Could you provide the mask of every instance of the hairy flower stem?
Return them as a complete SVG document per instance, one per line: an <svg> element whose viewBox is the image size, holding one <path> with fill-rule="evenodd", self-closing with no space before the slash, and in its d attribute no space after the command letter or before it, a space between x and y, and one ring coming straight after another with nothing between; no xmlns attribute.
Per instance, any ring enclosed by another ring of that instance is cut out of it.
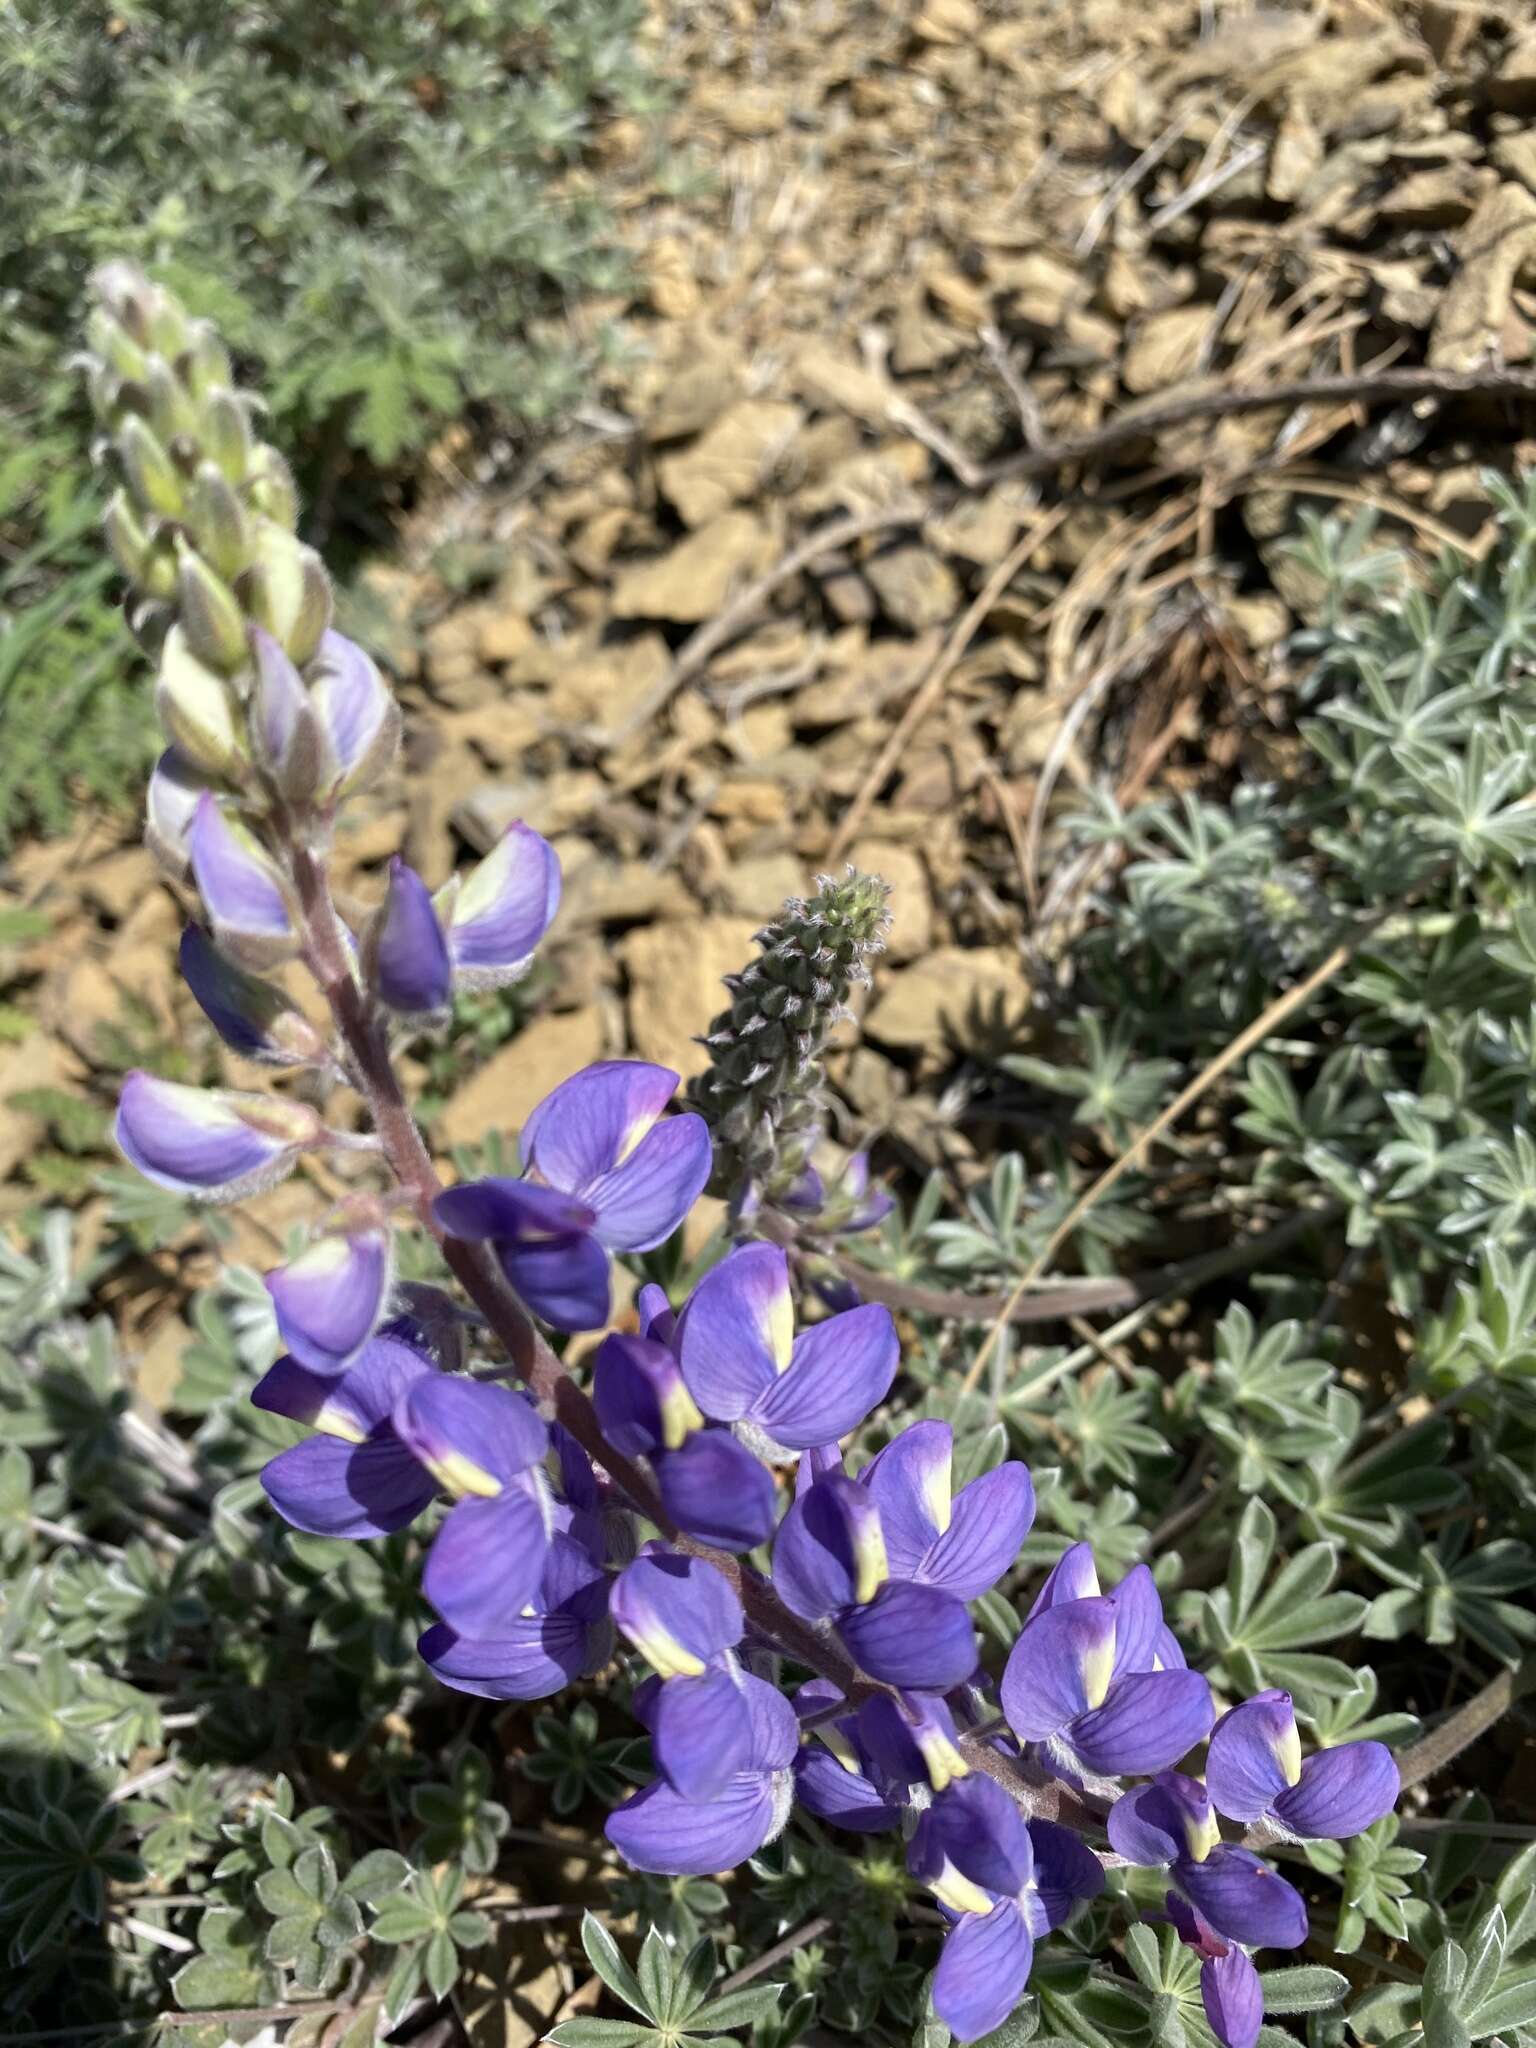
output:
<svg viewBox="0 0 1536 2048"><path fill-rule="evenodd" d="M607 1441L590 1399L543 1338L486 1245L444 1237L431 1208L443 1186L394 1068L384 1023L356 980L332 896L323 858L287 829L289 867L299 907L304 959L326 1000L390 1170L440 1245L449 1267L502 1345L518 1377L618 1486L633 1507L677 1549L705 1560L734 1587L755 1632L856 1701L892 1689L864 1675L831 1636L816 1631L789 1611L762 1575L739 1559L678 1531L645 1472ZM1029 1814L1094 1828L1100 1818L1057 1785L1033 1778L1022 1765L971 1734L960 1743L969 1765L1002 1784Z"/></svg>

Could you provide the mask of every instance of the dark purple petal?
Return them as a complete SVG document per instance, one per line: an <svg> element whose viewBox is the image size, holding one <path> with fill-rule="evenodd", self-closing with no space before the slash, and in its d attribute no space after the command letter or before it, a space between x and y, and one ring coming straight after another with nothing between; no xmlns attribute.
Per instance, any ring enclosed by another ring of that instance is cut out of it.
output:
<svg viewBox="0 0 1536 2048"><path fill-rule="evenodd" d="M1164 1627L1162 1607L1151 1572L1145 1564L1137 1564L1127 1573L1111 1595L1116 1614L1114 1676L1150 1671L1155 1668L1160 1640Z"/></svg>
<svg viewBox="0 0 1536 2048"><path fill-rule="evenodd" d="M610 1612L614 1622L663 1679L702 1676L712 1659L740 1642L744 1627L741 1603L733 1587L707 1561L657 1549L628 1565L611 1584Z"/></svg>
<svg viewBox="0 0 1536 2048"><path fill-rule="evenodd" d="M884 1576L884 1552L877 1506L864 1489L840 1474L832 1474L802 1488L778 1529L773 1556L773 1581L780 1598L803 1620L818 1621L874 1593Z"/></svg>
<svg viewBox="0 0 1536 2048"><path fill-rule="evenodd" d="M284 993L226 958L200 926L193 924L185 928L179 945L179 968L188 988L226 1045L244 1057L270 1064L293 1064L318 1055L323 1049L318 1035Z"/></svg>
<svg viewBox="0 0 1536 2048"><path fill-rule="evenodd" d="M764 1773L744 1773L735 1778L718 1799L707 1803L689 1802L660 1780L645 1788L611 1814L604 1832L634 1868L664 1874L703 1876L732 1869L761 1849L783 1823L793 1791L787 1770L782 1787Z"/></svg>
<svg viewBox="0 0 1536 2048"><path fill-rule="evenodd" d="M949 1424L928 1418L910 1424L859 1473L859 1483L866 1487L878 1504L892 1571L898 1577L915 1576L935 1541L948 1526L952 1515L951 1489L953 1434Z"/></svg>
<svg viewBox="0 0 1536 2048"><path fill-rule="evenodd" d="M1165 1625L1159 1632L1155 1652L1157 1667L1165 1669L1181 1669L1187 1667L1187 1660L1183 1650L1177 1639Z"/></svg>
<svg viewBox="0 0 1536 2048"><path fill-rule="evenodd" d="M493 1496L518 1474L537 1464L548 1450L548 1429L526 1396L499 1384L441 1373L414 1381L395 1411L394 1423L402 1439L450 1493Z"/></svg>
<svg viewBox="0 0 1536 2048"><path fill-rule="evenodd" d="M1112 1662L1115 1618L1112 1602L1102 1597L1078 1599L1044 1609L1024 1626L1009 1656L1001 1683L1001 1704L1010 1728L1022 1740L1039 1742L1055 1734L1105 1699Z"/></svg>
<svg viewBox="0 0 1536 2048"><path fill-rule="evenodd" d="M945 1691L970 1679L979 1661L975 1633L964 1604L936 1588L905 1581L887 1582L869 1603L847 1608L838 1618L839 1633L861 1667L870 1675L891 1684L912 1689Z"/></svg>
<svg viewBox="0 0 1536 2048"><path fill-rule="evenodd" d="M631 1155L609 1173L588 1183L583 1194L596 1213L595 1235L608 1249L641 1252L664 1242L679 1227L702 1191L711 1171L712 1153L708 1128L701 1116L686 1112L667 1119L643 1137Z"/></svg>
<svg viewBox="0 0 1536 2048"><path fill-rule="evenodd" d="M1114 1680L1103 1705L1071 1723L1062 1737L1086 1769L1101 1776L1140 1775L1168 1769L1207 1735L1215 1715L1208 1684L1200 1673L1181 1670L1134 1673Z"/></svg>
<svg viewBox="0 0 1536 2048"><path fill-rule="evenodd" d="M772 1536L777 1519L777 1495L770 1472L743 1445L723 1429L707 1428L690 1435L678 1450L657 1452L652 1459L663 1504L674 1521L685 1533L734 1553L752 1549Z"/></svg>
<svg viewBox="0 0 1536 2048"><path fill-rule="evenodd" d="M741 1681L742 1693L751 1727L751 1765L754 1770L771 1773L787 1771L798 1752L800 1741L799 1721L793 1707L776 1686L750 1675L744 1675Z"/></svg>
<svg viewBox="0 0 1536 2048"><path fill-rule="evenodd" d="M610 1305L610 1267L607 1253L593 1237L577 1236L545 1244L502 1243L497 1249L508 1280L530 1310L555 1329L574 1332L600 1328L608 1320Z"/></svg>
<svg viewBox="0 0 1536 2048"><path fill-rule="evenodd" d="M321 729L332 770L331 793L356 787L374 778L388 763L398 743L399 713L391 692L370 657L354 642L330 628L322 634L316 658L311 665L311 704Z"/></svg>
<svg viewBox="0 0 1536 2048"><path fill-rule="evenodd" d="M450 1188L436 1198L432 1207L437 1221L450 1236L470 1241L492 1240L532 1244L562 1242L590 1229L595 1219L589 1207L554 1189L520 1178L494 1176Z"/></svg>
<svg viewBox="0 0 1536 2048"><path fill-rule="evenodd" d="M1216 1933L1196 1910L1175 1891L1171 1890L1165 1894L1165 1917L1174 1927L1182 1944L1195 1951L1204 1960L1226 1954L1229 1944Z"/></svg>
<svg viewBox="0 0 1536 2048"><path fill-rule="evenodd" d="M459 1691L495 1699L537 1699L557 1694L591 1666L594 1626L573 1612L519 1616L504 1624L502 1633L492 1640L459 1635L445 1623L434 1624L419 1638L418 1651L444 1684Z"/></svg>
<svg viewBox="0 0 1536 2048"><path fill-rule="evenodd" d="M752 1727L742 1701L739 1677L729 1671L713 1671L698 1677L669 1677L661 1686L649 1719L655 1762L675 1791L688 1800L707 1801L721 1797L735 1776L750 1767Z"/></svg>
<svg viewBox="0 0 1536 2048"><path fill-rule="evenodd" d="M583 1534L584 1516L572 1515L570 1532L557 1532L552 1536L538 1590L531 1604L538 1613L551 1614L559 1610L575 1613L588 1622L607 1621L611 1581Z"/></svg>
<svg viewBox="0 0 1536 2048"><path fill-rule="evenodd" d="M397 855L391 862L386 896L368 948L372 983L380 999L388 1008L407 1015L435 1012L447 1007L452 989L447 942L425 882Z"/></svg>
<svg viewBox="0 0 1536 2048"><path fill-rule="evenodd" d="M591 1064L558 1086L530 1114L522 1130L523 1159L553 1187L584 1198L586 1189L628 1159L656 1123L676 1089L679 1078L675 1070L643 1062L607 1061Z"/></svg>
<svg viewBox="0 0 1536 2048"><path fill-rule="evenodd" d="M1299 1783L1281 1793L1272 1804L1276 1817L1297 1836L1343 1839L1360 1833L1393 1808L1400 1793L1400 1772L1389 1750L1379 1742L1368 1740L1344 1744L1315 1753L1304 1762Z"/></svg>
<svg viewBox="0 0 1536 2048"><path fill-rule="evenodd" d="M1034 1856L1033 1896L1038 1908L1041 1923L1032 1927L1036 1936L1064 1925L1080 1902L1099 1896L1105 1885L1103 1865L1077 1834L1063 1826L1038 1818L1027 1823Z"/></svg>
<svg viewBox="0 0 1536 2048"><path fill-rule="evenodd" d="M267 1274L264 1281L273 1303L279 1334L293 1356L315 1372L341 1373L359 1356L383 1317L392 1277L391 1241L387 1229L381 1229L323 1238L288 1264Z"/></svg>
<svg viewBox="0 0 1536 2048"><path fill-rule="evenodd" d="M972 1481L955 1498L949 1526L940 1536L921 1567L921 1578L964 1600L974 1599L990 1589L1012 1567L1033 1522L1036 1502L1029 1472L1021 1463L1010 1460Z"/></svg>
<svg viewBox="0 0 1536 2048"><path fill-rule="evenodd" d="M1069 1547L1053 1566L1031 1606L1026 1622L1032 1622L1038 1615L1066 1602L1099 1596L1100 1589L1091 1546L1085 1541Z"/></svg>
<svg viewBox="0 0 1536 2048"><path fill-rule="evenodd" d="M606 1338L598 1350L593 1369L593 1400L606 1440L626 1456L648 1455L664 1449L677 1450L704 1422L684 1382L677 1358L665 1344L643 1336L617 1333Z"/></svg>
<svg viewBox="0 0 1536 2048"><path fill-rule="evenodd" d="M899 1360L899 1343L890 1312L872 1303L832 1317L800 1336L794 1343L789 1366L765 1387L751 1413L774 1440L792 1449L806 1449L835 1441L858 1427L889 1391Z"/></svg>
<svg viewBox="0 0 1536 2048"><path fill-rule="evenodd" d="M680 1325L679 1348L683 1373L694 1400L705 1414L727 1423L747 1416L789 1364L793 1351L793 1305L785 1252L772 1245L751 1244L732 1251L706 1275L690 1298Z"/></svg>
<svg viewBox="0 0 1536 2048"><path fill-rule="evenodd" d="M869 1758L877 1782L895 1789L923 1783L937 1793L968 1773L953 1718L944 1699L925 1694L905 1693L895 1697L883 1693L864 1702L858 1709L855 1723L859 1745Z"/></svg>
<svg viewBox="0 0 1536 2048"><path fill-rule="evenodd" d="M466 879L454 903L449 934L455 968L466 987L493 985L517 978L524 971L557 910L561 891L560 865L552 847L530 827L518 821Z"/></svg>
<svg viewBox="0 0 1536 2048"><path fill-rule="evenodd" d="M901 1825L902 1807L886 1803L874 1785L852 1764L846 1763L819 1739L813 1739L795 1758L796 1795L807 1810L819 1819L854 1832L883 1832Z"/></svg>
<svg viewBox="0 0 1536 2048"><path fill-rule="evenodd" d="M1298 1891L1254 1854L1234 1844L1221 1844L1203 1862L1181 1861L1173 1873L1181 1889L1216 1932L1251 1947L1297 1948L1307 1939L1308 1927L1307 1909Z"/></svg>
<svg viewBox="0 0 1536 2048"><path fill-rule="evenodd" d="M672 1347L678 1320L665 1290L655 1283L648 1283L640 1288L636 1298L636 1306L641 1336Z"/></svg>
<svg viewBox="0 0 1536 2048"><path fill-rule="evenodd" d="M1124 1793L1110 1809L1106 1825L1112 1847L1133 1864L1154 1867L1204 1857L1218 1844L1219 1834L1206 1788L1199 1780L1168 1770L1151 1782Z"/></svg>
<svg viewBox="0 0 1536 2048"><path fill-rule="evenodd" d="M318 1116L307 1105L275 1096L206 1090L166 1081L135 1070L122 1083L114 1132L117 1143L133 1167L156 1185L209 1200L229 1200L269 1185L290 1169L299 1152L321 1135Z"/></svg>
<svg viewBox="0 0 1536 2048"><path fill-rule="evenodd" d="M1207 2019L1222 2048L1253 2048L1262 2027L1264 2004L1259 1976L1250 1958L1240 1948L1229 1948L1224 1955L1203 1961L1200 1972L1200 1991Z"/></svg>
<svg viewBox="0 0 1536 2048"><path fill-rule="evenodd" d="M436 1495L435 1482L392 1434L384 1433L361 1444L322 1434L277 1455L262 1469L261 1482L271 1502L289 1523L310 1534L353 1539L391 1533L409 1524Z"/></svg>
<svg viewBox="0 0 1536 2048"><path fill-rule="evenodd" d="M1033 1844L1016 1802L991 1779L971 1775L938 1794L919 1820L908 1849L908 1866L919 1881L935 1889L951 1910L966 1911L958 1897L946 1898L946 1873L954 1873L980 1891L1012 1897L1030 1883L1033 1873Z"/></svg>
<svg viewBox="0 0 1536 2048"><path fill-rule="evenodd" d="M501 1637L533 1599L542 1578L551 1536L542 1505L534 1493L515 1485L493 1498L462 1499L448 1513L437 1532L422 1572L422 1591L436 1612L461 1635L489 1640Z"/></svg>
<svg viewBox="0 0 1536 2048"><path fill-rule="evenodd" d="M968 2043L999 2029L1024 1994L1032 1964L1034 1942L1020 1907L1010 1899L995 1906L989 1914L963 1913L946 1935L932 1990L934 2011L960 2043Z"/></svg>
<svg viewBox="0 0 1536 2048"><path fill-rule="evenodd" d="M1251 1822L1270 1809L1279 1795L1298 1783L1302 1770L1300 1742L1290 1694L1277 1688L1257 1694L1223 1716L1212 1733L1205 1774L1210 1793L1218 1811L1235 1820Z"/></svg>

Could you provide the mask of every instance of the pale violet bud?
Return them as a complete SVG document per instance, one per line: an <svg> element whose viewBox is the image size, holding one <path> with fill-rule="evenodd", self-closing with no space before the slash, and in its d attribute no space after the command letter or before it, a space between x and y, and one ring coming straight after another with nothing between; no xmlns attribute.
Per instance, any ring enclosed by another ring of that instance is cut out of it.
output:
<svg viewBox="0 0 1536 2048"><path fill-rule="evenodd" d="M328 752L309 689L285 651L263 627L250 628L250 644L254 658L255 678L251 706L251 736L258 763L285 801L298 807L312 803L330 769Z"/></svg>
<svg viewBox="0 0 1536 2048"><path fill-rule="evenodd" d="M449 944L456 984L471 989L493 988L515 981L527 971L536 948L554 916L560 900L561 872L555 850L533 829L517 821L455 891L447 890L439 900L447 915Z"/></svg>
<svg viewBox="0 0 1536 2048"><path fill-rule="evenodd" d="M272 1299L280 1337L291 1355L314 1373L340 1374L355 1360L382 1320L392 1285L392 1241L387 1225L322 1239L287 1264L265 1275L265 1284Z"/></svg>
<svg viewBox="0 0 1536 2048"><path fill-rule="evenodd" d="M198 660L225 676L233 676L246 664L248 652L244 617L232 591L197 552L182 543L177 550L177 600L181 629L187 647Z"/></svg>
<svg viewBox="0 0 1536 2048"><path fill-rule="evenodd" d="M452 975L447 942L427 887L416 872L397 856L392 862L385 901L368 935L365 954L367 979L381 1001L391 1010L408 1015L425 1015L446 1009L452 992Z"/></svg>
<svg viewBox="0 0 1536 2048"><path fill-rule="evenodd" d="M199 925L189 925L183 933L179 950L179 963L184 982L225 1044L234 1052L261 1064L286 1067L313 1066L325 1059L326 1047L322 1036L284 992L228 960Z"/></svg>
<svg viewBox="0 0 1536 2048"><path fill-rule="evenodd" d="M168 631L161 653L155 700L157 715L169 739L194 768L214 777L233 778L238 774L241 753L230 688L223 677L196 658L180 624Z"/></svg>
<svg viewBox="0 0 1536 2048"><path fill-rule="evenodd" d="M332 797L349 794L376 781L393 760L400 739L400 713L392 692L369 657L360 646L334 630L325 631L310 669L311 697L329 758L326 795Z"/></svg>
<svg viewBox="0 0 1536 2048"><path fill-rule="evenodd" d="M206 793L207 785L187 758L172 747L164 750L151 774L147 790L145 842L167 878L185 882L191 875L189 836L199 799Z"/></svg>
<svg viewBox="0 0 1536 2048"><path fill-rule="evenodd" d="M252 562L240 580L240 593L252 618L270 632L301 668L306 665L316 651L329 624L331 609L330 584L318 555L268 519L257 519L254 523Z"/></svg>
<svg viewBox="0 0 1536 2048"><path fill-rule="evenodd" d="M197 805L188 840L193 873L219 947L238 965L259 972L293 956L299 948L289 910L287 893L277 868L245 828L232 822L212 792L204 792Z"/></svg>
<svg viewBox="0 0 1536 2048"><path fill-rule="evenodd" d="M143 511L174 519L183 514L185 503L182 481L165 446L142 419L129 415L118 432L117 445L129 490Z"/></svg>
<svg viewBox="0 0 1536 2048"><path fill-rule="evenodd" d="M321 1142L325 1131L317 1112L308 1105L268 1095L188 1087L136 1071L125 1077L113 1134L130 1164L155 1185L207 1200L229 1202L271 1186L289 1171L301 1152Z"/></svg>

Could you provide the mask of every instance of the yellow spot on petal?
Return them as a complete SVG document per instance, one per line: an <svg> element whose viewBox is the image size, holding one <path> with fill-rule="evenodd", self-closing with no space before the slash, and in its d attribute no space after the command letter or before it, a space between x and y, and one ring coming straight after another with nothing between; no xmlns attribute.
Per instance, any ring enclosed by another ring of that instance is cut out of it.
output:
<svg viewBox="0 0 1536 2048"><path fill-rule="evenodd" d="M860 1761L850 1740L833 1726L825 1726L815 1731L818 1737L840 1765L850 1774L856 1776L861 1775Z"/></svg>
<svg viewBox="0 0 1536 2048"><path fill-rule="evenodd" d="M1113 1671L1115 1651L1114 1634L1112 1630L1103 1642L1090 1649L1083 1659L1083 1679L1085 1700L1090 1709L1100 1706L1107 1695Z"/></svg>
<svg viewBox="0 0 1536 2048"><path fill-rule="evenodd" d="M991 1913L996 1902L990 1895L961 1872L947 1860L937 1879L929 1880L930 1888L938 1899L953 1911L983 1914Z"/></svg>
<svg viewBox="0 0 1536 2048"><path fill-rule="evenodd" d="M643 1139L654 1126L655 1118L647 1113L632 1123L626 1128L615 1157L614 1166L623 1164L633 1153Z"/></svg>
<svg viewBox="0 0 1536 2048"><path fill-rule="evenodd" d="M636 1634L634 1638L636 1645L659 1677L665 1679L677 1677L698 1677L706 1671L706 1664L659 1625Z"/></svg>
<svg viewBox="0 0 1536 2048"><path fill-rule="evenodd" d="M925 1473L922 1489L931 1520L941 1535L950 1527L952 1509L952 1461L947 1457Z"/></svg>
<svg viewBox="0 0 1536 2048"><path fill-rule="evenodd" d="M461 1452L449 1452L438 1459L417 1454L444 1490L455 1496L471 1495L494 1498L502 1492L502 1482Z"/></svg>
<svg viewBox="0 0 1536 2048"><path fill-rule="evenodd" d="M360 1425L354 1414L340 1405L329 1402L324 1403L314 1419L314 1426L322 1432L351 1443L357 1444L366 1441L367 1432Z"/></svg>
<svg viewBox="0 0 1536 2048"><path fill-rule="evenodd" d="M854 1558L856 1570L855 1599L860 1605L871 1601L889 1577L889 1561L882 1530L877 1520L872 1517L857 1537L854 1546Z"/></svg>
<svg viewBox="0 0 1536 2048"><path fill-rule="evenodd" d="M926 1765L931 1785L935 1792L943 1791L950 1783L969 1774L969 1767L957 1746L941 1731L931 1730L918 1734L918 1744Z"/></svg>
<svg viewBox="0 0 1536 2048"><path fill-rule="evenodd" d="M770 1299L766 1319L763 1325L763 1334L777 1373L783 1373L790 1364L793 1350L793 1304L787 1284L774 1292Z"/></svg>
<svg viewBox="0 0 1536 2048"><path fill-rule="evenodd" d="M1300 1781L1302 1762L1299 1734L1294 1718L1289 1718L1286 1727L1276 1738L1272 1746L1277 1763L1288 1785L1294 1786Z"/></svg>
<svg viewBox="0 0 1536 2048"><path fill-rule="evenodd" d="M1188 1854L1193 1861L1203 1862L1220 1841L1220 1830L1214 1814L1208 1807L1201 1817L1187 1812L1183 1820Z"/></svg>
<svg viewBox="0 0 1536 2048"><path fill-rule="evenodd" d="M662 1398L659 1402L665 1448L672 1450L680 1448L690 1434L704 1427L704 1418L684 1384L679 1380Z"/></svg>

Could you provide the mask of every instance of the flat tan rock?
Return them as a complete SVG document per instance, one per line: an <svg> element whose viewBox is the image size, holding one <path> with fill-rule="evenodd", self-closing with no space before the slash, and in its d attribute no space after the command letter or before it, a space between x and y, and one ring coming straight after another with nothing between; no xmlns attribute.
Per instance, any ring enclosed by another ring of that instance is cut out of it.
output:
<svg viewBox="0 0 1536 2048"><path fill-rule="evenodd" d="M1142 320L1127 348L1121 370L1122 381L1128 390L1140 396L1176 383L1193 371L1212 325L1213 307L1202 304L1169 308Z"/></svg>
<svg viewBox="0 0 1536 2048"><path fill-rule="evenodd" d="M959 582L942 558L934 551L914 544L884 550L867 561L864 573L873 586L888 617L910 632L919 633L927 628L946 623L958 615L961 599Z"/></svg>
<svg viewBox="0 0 1536 2048"><path fill-rule="evenodd" d="M71 1077L64 1050L56 1040L39 1029L17 1044L0 1047L0 1180L10 1175L15 1166L40 1144L46 1132L46 1120L12 1103L11 1097L36 1090L69 1087Z"/></svg>
<svg viewBox="0 0 1536 2048"><path fill-rule="evenodd" d="M738 861L725 877L724 894L730 908L742 916L764 921L776 915L786 900L803 894L808 880L804 864L793 854L786 852Z"/></svg>
<svg viewBox="0 0 1536 2048"><path fill-rule="evenodd" d="M663 490L688 527L698 528L755 491L765 475L793 439L805 415L792 403L767 400L744 400L730 407L690 448L660 460L657 473Z"/></svg>
<svg viewBox="0 0 1536 2048"><path fill-rule="evenodd" d="M919 957L928 951L933 939L933 911L928 878L923 861L915 849L889 841L865 839L856 843L848 857L860 872L878 874L890 887L891 925L886 937L886 958L894 963Z"/></svg>
<svg viewBox="0 0 1536 2048"><path fill-rule="evenodd" d="M1007 947L968 948L949 946L936 949L921 961L893 973L877 974L874 1002L862 1021L865 1033L879 1044L922 1052L934 1066L943 1064L951 1052L978 1044L1001 1022L1014 1023L1028 1006L1029 983L1017 954Z"/></svg>
<svg viewBox="0 0 1536 2048"><path fill-rule="evenodd" d="M692 1042L726 1005L723 975L739 971L757 954L752 939L760 921L755 917L717 915L639 927L620 940L618 950L629 977L628 1018L634 1055L670 1066L686 1076L702 1071L709 1061L704 1048Z"/></svg>
<svg viewBox="0 0 1536 2048"><path fill-rule="evenodd" d="M1463 370L1486 360L1496 351L1510 309L1516 273L1536 251L1536 196L1523 185L1505 181L1486 196L1454 239L1460 266L1444 292L1431 333L1427 358L1432 366Z"/></svg>
<svg viewBox="0 0 1536 2048"><path fill-rule="evenodd" d="M491 1131L516 1132L534 1107L559 1083L608 1052L601 1015L595 1008L566 1014L544 1014L534 1019L455 1092L435 1124L433 1135L447 1146L480 1143Z"/></svg>
<svg viewBox="0 0 1536 2048"><path fill-rule="evenodd" d="M740 585L765 566L771 543L761 523L746 511L730 510L695 531L667 554L654 560L627 565L620 571L611 597L614 617L661 619L676 623L700 623L713 617Z"/></svg>

